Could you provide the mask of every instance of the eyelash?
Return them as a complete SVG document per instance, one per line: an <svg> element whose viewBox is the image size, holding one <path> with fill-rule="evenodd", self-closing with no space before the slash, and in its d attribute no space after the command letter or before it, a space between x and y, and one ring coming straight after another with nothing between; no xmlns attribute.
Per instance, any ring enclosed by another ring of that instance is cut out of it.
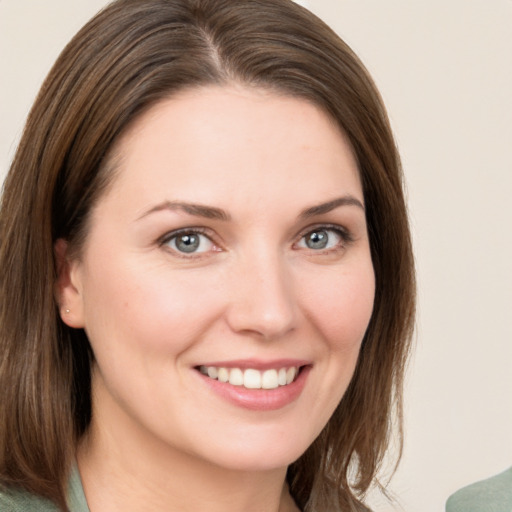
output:
<svg viewBox="0 0 512 512"><path fill-rule="evenodd" d="M322 250L321 249L317 250L309 249L315 254L319 255L329 253L333 253L345 249L348 245L354 241L354 238L350 231L338 225L330 224L318 224L320 225L309 226L299 234L299 241L301 241L311 234L322 231L334 232L341 240L343 242L335 247Z"/></svg>
<svg viewBox="0 0 512 512"><path fill-rule="evenodd" d="M162 236L158 241L160 247L168 246L168 244L181 235L198 235L206 237L215 248L219 246L213 241L211 231L207 229L198 227L192 227L190 228L183 228L169 232ZM204 253L198 253L192 252L188 254L182 251L168 247L166 248L179 257L188 258L188 259L201 257Z"/></svg>
<svg viewBox="0 0 512 512"><path fill-rule="evenodd" d="M295 242L294 246L311 234L322 231L334 232L343 242L332 248L314 250L310 248L304 248L318 255L329 253L334 253L340 250L345 249L347 245L354 241L352 234L345 228L338 225L328 224L321 224L314 226L310 226L304 230L299 235L299 242ZM218 248L219 246L214 242L211 231L207 229L198 227L192 227L190 228L183 228L169 232L158 239L158 243L160 247L167 246L172 241L176 239L181 235L198 235L206 237L213 246ZM199 253L195 252L186 253L173 248L167 247L171 252L177 256L189 259L202 257L204 252ZM217 252L222 249L218 249Z"/></svg>

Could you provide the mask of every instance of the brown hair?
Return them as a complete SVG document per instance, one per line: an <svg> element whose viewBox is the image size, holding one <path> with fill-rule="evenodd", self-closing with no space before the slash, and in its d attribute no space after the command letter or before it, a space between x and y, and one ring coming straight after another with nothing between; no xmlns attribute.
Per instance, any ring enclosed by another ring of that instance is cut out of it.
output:
<svg viewBox="0 0 512 512"><path fill-rule="evenodd" d="M360 500L375 478L387 449L394 418L398 418L400 442L403 375L412 333L415 291L413 261L399 159L383 105L373 82L356 56L327 26L308 11L288 0L118 0L103 10L84 27L65 48L47 78L32 109L4 187L0 216L0 390L0 484L23 488L52 500L65 510L66 481L76 445L90 422L90 347L83 331L70 329L60 321L54 294L56 272L53 246L58 237L67 239L71 246L79 247L86 234L88 213L113 176L106 159L110 148L129 124L152 105L184 88L235 82L305 99L319 106L337 122L349 139L357 159L363 186L376 284L374 309L351 384L327 426L304 455L289 467L287 478L295 500L303 510L367 510Z"/></svg>

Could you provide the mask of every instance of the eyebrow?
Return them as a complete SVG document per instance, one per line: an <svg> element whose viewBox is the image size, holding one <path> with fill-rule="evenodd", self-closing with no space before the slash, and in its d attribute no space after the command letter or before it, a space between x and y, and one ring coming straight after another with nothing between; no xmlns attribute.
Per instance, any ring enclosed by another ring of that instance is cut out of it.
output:
<svg viewBox="0 0 512 512"><path fill-rule="evenodd" d="M211 219L226 221L232 220L230 214L224 210L216 207L179 201L164 201L143 214L139 219L143 218L153 213L165 210L177 211L182 211L190 215ZM306 219L327 213L341 206L355 206L365 211L365 209L361 201L351 195L346 195L308 208L302 211L299 215L299 219Z"/></svg>
<svg viewBox="0 0 512 512"><path fill-rule="evenodd" d="M215 207L192 203L176 201L165 201L144 213L140 218L142 218L152 213L164 210L176 211L177 210L182 211L190 215L224 221L228 221L232 218L226 211Z"/></svg>
<svg viewBox="0 0 512 512"><path fill-rule="evenodd" d="M365 208L362 202L355 197L351 195L346 195L327 202L319 204L303 210L299 216L302 219L306 219L310 218L314 216L325 214L339 207L344 206L355 206L361 208L364 213Z"/></svg>

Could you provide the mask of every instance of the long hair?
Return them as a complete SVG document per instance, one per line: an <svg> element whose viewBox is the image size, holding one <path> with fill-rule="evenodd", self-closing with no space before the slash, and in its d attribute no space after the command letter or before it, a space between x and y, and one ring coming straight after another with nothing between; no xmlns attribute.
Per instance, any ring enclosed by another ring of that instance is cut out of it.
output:
<svg viewBox="0 0 512 512"><path fill-rule="evenodd" d="M59 237L67 240L71 247L79 248L87 234L87 220L92 207L115 175L108 165L109 150L128 125L156 103L186 88L237 83L311 101L333 119L349 140L357 160L363 189L376 287L374 307L352 381L325 429L302 456L289 467L287 477L293 497L303 510L367 510L360 500L375 479L387 450L394 422L401 442L403 376L413 328L415 288L412 252L399 158L382 101L368 73L349 47L314 14L288 0L118 0L104 9L85 26L65 48L46 79L32 109L4 186L0 215L0 359L0 484L9 487L19 487L54 501L64 511L66 483L77 443L86 431L91 418L90 370L93 357L84 331L69 328L60 320L54 294L56 275L54 244Z"/></svg>

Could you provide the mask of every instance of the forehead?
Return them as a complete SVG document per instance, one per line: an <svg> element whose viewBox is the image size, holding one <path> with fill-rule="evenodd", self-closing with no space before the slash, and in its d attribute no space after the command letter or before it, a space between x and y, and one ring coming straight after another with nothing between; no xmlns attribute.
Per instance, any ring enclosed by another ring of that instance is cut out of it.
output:
<svg viewBox="0 0 512 512"><path fill-rule="evenodd" d="M150 194L186 194L188 200L203 202L219 201L234 204L237 197L259 197L282 199L283 193L316 201L316 196L348 192L362 196L357 165L350 145L339 127L318 107L303 99L285 96L264 90L241 87L206 87L186 91L158 103L138 118L117 143L112 154L118 172L112 187L119 193L129 193L141 200L147 194L147 200L153 200Z"/></svg>

